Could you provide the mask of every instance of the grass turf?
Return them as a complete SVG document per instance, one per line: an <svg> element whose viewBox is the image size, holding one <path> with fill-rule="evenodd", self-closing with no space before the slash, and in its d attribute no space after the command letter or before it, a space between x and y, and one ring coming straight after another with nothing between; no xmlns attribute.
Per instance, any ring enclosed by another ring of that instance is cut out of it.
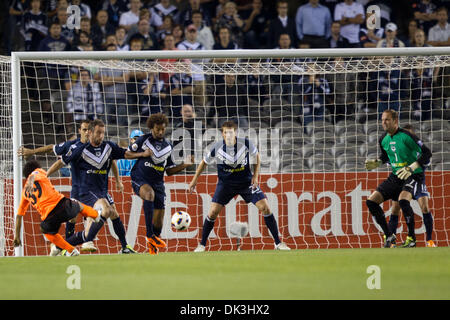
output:
<svg viewBox="0 0 450 320"><path fill-rule="evenodd" d="M40 257L0 258L0 299L145 299L180 300L271 299L280 300L303 299L450 299L450 248L416 248L412 249L335 249L293 250L289 252L259 251L187 253L160 253L157 257L146 254L130 255L82 255L78 257ZM366 283L371 274L367 273L367 268L372 265L380 267L381 289L368 290ZM81 289L68 289L67 282L71 275L66 272L71 265L79 266Z"/></svg>

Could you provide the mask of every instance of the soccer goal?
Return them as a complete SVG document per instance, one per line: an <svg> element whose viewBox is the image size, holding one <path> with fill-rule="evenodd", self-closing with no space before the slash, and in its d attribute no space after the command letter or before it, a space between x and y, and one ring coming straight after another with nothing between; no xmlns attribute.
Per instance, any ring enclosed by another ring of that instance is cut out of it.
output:
<svg viewBox="0 0 450 320"><path fill-rule="evenodd" d="M385 108L399 111L401 126L410 123L419 137L433 152L432 162L426 173L426 182L430 195L430 206L434 219L433 240L440 246L449 246L450 204L446 197L450 192L450 48L383 48L385 49L170 51L91 52L17 52L1 60L2 120L0 147L0 255L44 255L49 253L49 244L39 232L39 216L31 212L24 217L23 247L13 252L14 221L23 182L21 175L23 160L16 155L20 145L31 149L72 139L77 133L77 126L83 119L102 118L106 124L106 139L128 147L130 133L137 128L147 134L146 121L151 113L164 112L170 120L166 137L174 144L174 160L179 163L188 155L193 155L197 165L214 142L221 138L220 125L229 118L239 125L238 135L254 142L261 155L261 186L277 220L282 240L295 249L381 247L381 233L365 205L365 199L389 173L387 165L368 173L364 167L365 158L378 157L378 138L383 134L379 115ZM167 251L192 251L199 242L203 221L209 209L217 180L215 165L210 165L199 181L196 194L189 194L187 188L195 169L195 165L182 173L165 178L166 192L165 214L161 236L168 244ZM208 242L208 250L236 250L239 243L241 250L273 249L273 241L258 210L238 197L230 202L219 216ZM111 175L109 189L126 229L128 243L141 253L146 251L144 216L141 212L142 201L132 191L130 177L121 176L125 191L117 191L115 180ZM100 253L118 253L120 246L111 224L107 222L95 241ZM188 211L193 220L188 230L176 231L170 227L170 217L177 210ZM72 186L68 169L62 169L52 180L56 188L68 195ZM418 245L423 246L424 228L418 203L414 202ZM231 231L234 222L248 223L248 234L242 237ZM46 169L58 158L52 154L36 155ZM400 240L405 238L406 225L401 217L398 232ZM390 202L382 206L388 217ZM77 230L83 227L80 219Z"/></svg>

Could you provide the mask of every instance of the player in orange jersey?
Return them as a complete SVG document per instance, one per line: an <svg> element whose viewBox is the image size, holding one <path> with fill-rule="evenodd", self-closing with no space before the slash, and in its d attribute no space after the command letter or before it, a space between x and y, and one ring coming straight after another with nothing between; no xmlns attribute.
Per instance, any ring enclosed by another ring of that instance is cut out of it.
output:
<svg viewBox="0 0 450 320"><path fill-rule="evenodd" d="M23 191L16 219L16 225L14 242L14 246L21 246L21 241L20 236L22 224L22 220L30 204L37 210L41 217L41 230L45 237L57 247L66 250L71 257L80 254L69 241L64 240L58 232L61 224L74 218L80 213L86 217L90 217L97 220L100 216L96 210L76 200L67 198L56 190L47 177L46 171L42 169L38 161L34 160L30 160L25 165L23 171L23 176L27 178Z"/></svg>

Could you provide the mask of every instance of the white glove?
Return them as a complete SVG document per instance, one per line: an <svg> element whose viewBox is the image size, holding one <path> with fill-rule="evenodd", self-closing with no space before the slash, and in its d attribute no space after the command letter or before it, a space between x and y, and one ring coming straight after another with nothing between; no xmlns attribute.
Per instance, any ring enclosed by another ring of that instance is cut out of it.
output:
<svg viewBox="0 0 450 320"><path fill-rule="evenodd" d="M369 171L377 168L381 165L382 161L378 159L367 159L365 162L365 166L368 171L369 169Z"/></svg>
<svg viewBox="0 0 450 320"><path fill-rule="evenodd" d="M420 165L416 162L415 162L409 166L404 167L398 170L397 173L398 178L405 180L409 178L412 174Z"/></svg>

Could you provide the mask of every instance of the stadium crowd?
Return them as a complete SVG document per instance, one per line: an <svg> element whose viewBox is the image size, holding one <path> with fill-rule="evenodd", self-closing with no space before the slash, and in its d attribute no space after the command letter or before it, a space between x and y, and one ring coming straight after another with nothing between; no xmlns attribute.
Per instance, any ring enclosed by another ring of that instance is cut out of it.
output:
<svg viewBox="0 0 450 320"><path fill-rule="evenodd" d="M59 0L12 0L9 7L8 30L3 36L7 54L12 51L173 50L300 48L346 48L450 46L450 25L448 21L449 0L394 1L390 0L280 0L275 3L261 0L109 0L100 1ZM144 72L127 72L112 69L102 70L72 69L49 65L45 69L29 63L25 68L29 99L40 100L43 112L56 111L50 103L52 90L66 91L63 109L69 116L68 121L99 117L126 127L128 119L124 115L134 114L143 117L162 111L181 122L181 107L187 104L195 106L195 111L212 120L216 114L219 119L236 118L244 128L249 120L248 106L255 102L261 106L276 93L284 95L292 105L300 105L301 122L305 125L330 113L332 122L337 122L357 109L357 101L364 101L366 109L374 108L379 113L388 108L400 111L403 101L407 101L409 109L417 120L429 120L433 115L433 110L449 109L450 84L449 69L415 69L405 72L393 67L391 71L370 72L358 74L343 74L300 76L218 76L208 80L214 83L214 92L209 92L205 85L205 77L198 74L155 74ZM366 22L372 16L366 13L370 5L377 5L380 10L379 28L369 29ZM81 19L78 27L73 28L74 19L66 11L71 4L79 7ZM201 108L209 105L215 106L205 111ZM346 61L335 60L336 65ZM443 111L437 117L446 117Z"/></svg>

